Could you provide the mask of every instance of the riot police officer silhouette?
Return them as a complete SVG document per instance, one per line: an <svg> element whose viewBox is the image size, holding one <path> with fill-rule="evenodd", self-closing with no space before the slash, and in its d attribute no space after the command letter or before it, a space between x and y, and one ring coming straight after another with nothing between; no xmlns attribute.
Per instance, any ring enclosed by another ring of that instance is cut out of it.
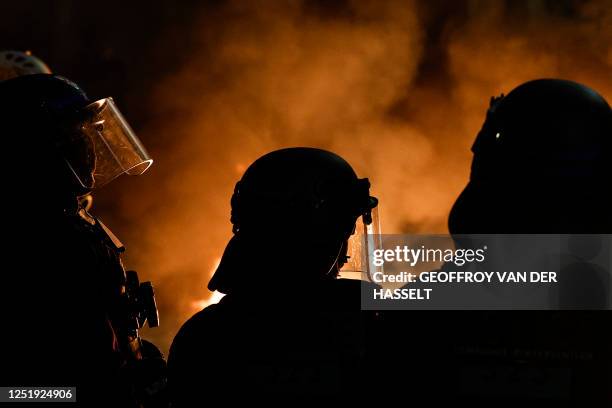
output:
<svg viewBox="0 0 612 408"><path fill-rule="evenodd" d="M355 280L337 279L339 267L344 264L349 239L360 216L368 223L377 200L369 195L368 179L359 179L347 161L330 152L312 148L288 148L266 154L251 165L237 184L231 200L233 235L208 288L227 294L218 304L209 306L186 322L173 341L168 361L170 389L175 406L195 406L195 401L220 400L281 401L326 400L353 395L361 388L361 367L364 348L363 317L360 312L360 282Z"/></svg>
<svg viewBox="0 0 612 408"><path fill-rule="evenodd" d="M611 196L608 191L612 178L612 110L602 96L587 86L566 80L540 79L521 84L506 96L492 98L484 124L472 148L474 154L469 182L454 204L449 219L450 234L510 234L514 233L559 234L608 234L612 232ZM565 406L604 406L610 403L612 320L609 311L524 312L462 312L455 315L448 327L459 335L449 342L458 350L473 350L458 357L464 383L481 384L467 393L457 390L467 400L512 404L524 402ZM572 266L573 272L579 271L579 285L561 288L563 299L584 299L586 288L597 295L590 306L604 305L609 294L609 280L585 263L581 267ZM494 357L491 350L506 350L504 357ZM602 244L596 242L587 252ZM478 375L488 373L488 380Z"/></svg>
<svg viewBox="0 0 612 408"><path fill-rule="evenodd" d="M157 325L157 312L150 283L140 283L135 272L125 272L121 260L123 245L104 224L85 210L79 198L104 185L122 173L142 174L152 161L110 97L92 102L77 85L64 78L49 73L16 77L0 82L0 119L3 144L2 173L4 218L3 223L4 240L2 313L3 319L1 384L5 386L76 386L76 401L83 406L146 406L154 389L157 378L145 378L143 371L162 373L164 364L156 347L139 339L138 330L148 319L150 327Z"/></svg>

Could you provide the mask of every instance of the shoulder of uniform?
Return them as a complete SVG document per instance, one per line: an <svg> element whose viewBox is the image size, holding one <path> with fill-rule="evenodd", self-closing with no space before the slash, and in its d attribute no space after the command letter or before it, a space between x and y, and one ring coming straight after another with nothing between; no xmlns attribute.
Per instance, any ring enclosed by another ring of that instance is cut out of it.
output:
<svg viewBox="0 0 612 408"><path fill-rule="evenodd" d="M214 340L214 336L211 336L211 330L215 332L217 331L211 328L215 326L214 322L217 320L217 305L211 305L195 314L184 323L174 338L170 347L169 360L169 364L174 365L178 364L180 365L185 364L185 358L188 359L205 352L207 344Z"/></svg>
<svg viewBox="0 0 612 408"><path fill-rule="evenodd" d="M218 305L214 304L209 306L195 314L184 323L175 337L174 342L181 341L186 338L190 339L194 337L199 337L199 335L206 335L206 331L211 323L216 320Z"/></svg>
<svg viewBox="0 0 612 408"><path fill-rule="evenodd" d="M185 324L187 326L196 325L200 324L205 323L215 318L221 305L217 304L212 304L201 310L193 315Z"/></svg>

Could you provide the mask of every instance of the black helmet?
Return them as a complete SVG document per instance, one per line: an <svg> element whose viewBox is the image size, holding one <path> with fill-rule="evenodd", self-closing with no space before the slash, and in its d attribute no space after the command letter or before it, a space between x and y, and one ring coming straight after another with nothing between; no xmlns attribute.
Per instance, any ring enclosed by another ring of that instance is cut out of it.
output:
<svg viewBox="0 0 612 408"><path fill-rule="evenodd" d="M310 265L313 258L323 259L328 272L341 255L341 248L353 231L357 219L362 215L365 223L371 222L371 211L377 204L377 199L369 195L369 179L359 179L349 164L335 153L315 148L297 147L274 151L258 159L247 169L242 178L236 185L231 201L232 210L231 219L235 236L228 246L218 270L209 283L209 289L227 292L235 281L236 269L244 268L236 258L252 257L252 251L261 251L266 245L277 251L295 253L295 261Z"/></svg>
<svg viewBox="0 0 612 408"><path fill-rule="evenodd" d="M358 179L352 167L341 157L331 152L313 148L298 147L279 150L267 154L257 160L247 169L242 178L236 185L231 201L233 232L238 233L252 228L261 231L262 223L269 226L272 221L278 229L292 229L299 225L305 227L326 223L336 225L340 215L354 218L366 214L378 204L374 197L369 196L369 179Z"/></svg>
<svg viewBox="0 0 612 408"><path fill-rule="evenodd" d="M73 82L60 76L51 74L31 74L0 81L0 99L3 109L9 109L10 114L24 116L28 115L35 119L42 119L45 115L53 117L65 116L79 111L91 102L83 90ZM7 118L6 113L2 113Z"/></svg>
<svg viewBox="0 0 612 408"><path fill-rule="evenodd" d="M588 87L571 81L556 79L539 79L522 84L505 96L492 98L484 124L472 148L474 154L470 181L456 202L449 218L449 227L452 233L509 233L594 232L602 227L610 229L610 206L607 197L611 179L612 141L612 110L602 96Z"/></svg>
<svg viewBox="0 0 612 408"><path fill-rule="evenodd" d="M3 125L3 139L8 145L14 172L25 185L34 189L47 188L73 195L81 195L108 182L121 173L140 174L149 167L151 160L110 97L92 102L76 84L60 76L49 74L35 74L0 81L0 121Z"/></svg>

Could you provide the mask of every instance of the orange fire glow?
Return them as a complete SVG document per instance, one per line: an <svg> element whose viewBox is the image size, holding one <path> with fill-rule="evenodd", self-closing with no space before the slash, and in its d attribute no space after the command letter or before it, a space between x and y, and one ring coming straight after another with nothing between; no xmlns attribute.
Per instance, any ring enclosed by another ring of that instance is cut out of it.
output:
<svg viewBox="0 0 612 408"><path fill-rule="evenodd" d="M610 74L612 66L612 10L602 2L585 2L571 19L534 6L521 11L519 16L510 15L503 2L467 1L467 16L447 16L435 45L427 37L433 13L408 1L370 1L348 2L346 13L320 15L301 2L231 2L201 16L201 25L193 34L198 46L189 60L159 84L153 109L156 117L141 133L167 134L169 142L150 147L156 162L149 175L131 183L137 191L119 202L122 216L138 221L139 230L123 232L129 247L127 263L156 284L163 326L144 333L166 349L181 324L197 309L213 301L205 285L231 234L229 201L236 181L248 165L262 154L283 147L300 145L327 148L345 157L362 177L369 177L380 203L385 232L445 232L447 212L469 176L470 146L483 120L490 96L507 92L520 83L537 77L564 77L586 83L611 98Z"/></svg>

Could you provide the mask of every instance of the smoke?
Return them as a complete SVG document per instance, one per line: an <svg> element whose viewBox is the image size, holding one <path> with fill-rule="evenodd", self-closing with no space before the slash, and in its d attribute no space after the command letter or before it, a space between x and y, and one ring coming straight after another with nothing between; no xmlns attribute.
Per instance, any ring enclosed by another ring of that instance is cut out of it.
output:
<svg viewBox="0 0 612 408"><path fill-rule="evenodd" d="M194 31L186 34L195 45L185 62L153 89L152 118L141 133L158 135L151 149L157 161L149 176L139 180L127 198L119 197L117 213L139 224L123 235L130 245L128 263L157 285L163 327L145 333L166 350L179 327L210 295L205 286L231 233L229 200L235 183L250 163L271 150L291 146L312 146L331 150L348 159L360 177L370 177L373 193L380 198L382 226L386 232L445 232L447 212L469 176L470 145L484 117L489 97L509 90L523 81L539 77L564 77L583 82L610 96L610 68L612 64L611 29L612 14L604 2L589 2L566 9L551 8L548 2L526 2L512 9L507 2L469 1L462 4L463 13L445 14L424 2L394 1L382 2L371 0L331 6L321 2L231 2L203 7Z"/></svg>

